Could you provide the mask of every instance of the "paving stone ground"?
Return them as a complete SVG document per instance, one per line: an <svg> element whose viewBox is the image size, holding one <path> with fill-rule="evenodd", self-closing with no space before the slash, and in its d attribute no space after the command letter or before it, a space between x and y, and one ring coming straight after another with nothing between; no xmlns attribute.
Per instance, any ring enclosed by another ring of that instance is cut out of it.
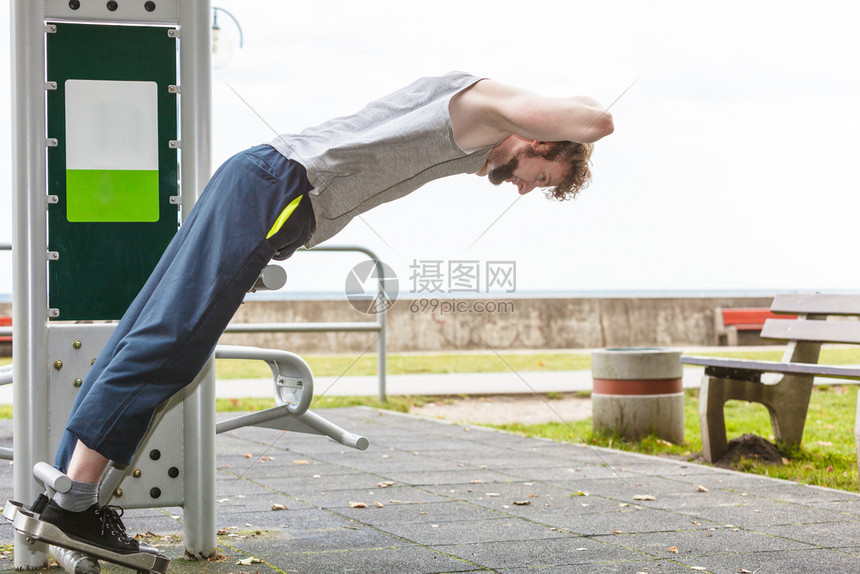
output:
<svg viewBox="0 0 860 574"><path fill-rule="evenodd" d="M126 523L131 532L158 534L154 541L173 559L169 573L391 573L494 572L508 574L747 572L760 574L860 572L860 495L654 457L527 438L501 432L364 408L325 410L334 422L371 439L370 449L358 452L319 437L249 427L217 436L217 511L221 561L191 563L183 559L181 508L127 510ZM0 462L0 496L11 497L11 466ZM11 444L10 425L0 426L0 446ZM12 544L11 526L1 523L0 542ZM11 558L0 558L0 572L13 572ZM131 571L105 564L104 573ZM249 466L264 450L269 458ZM260 561L249 565L236 564L252 557ZM271 510L278 503L289 510Z"/></svg>

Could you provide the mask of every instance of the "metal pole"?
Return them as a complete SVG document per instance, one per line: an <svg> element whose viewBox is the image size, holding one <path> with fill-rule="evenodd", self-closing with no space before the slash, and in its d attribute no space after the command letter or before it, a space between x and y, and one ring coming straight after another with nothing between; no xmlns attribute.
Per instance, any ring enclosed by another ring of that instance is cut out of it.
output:
<svg viewBox="0 0 860 574"><path fill-rule="evenodd" d="M28 504L40 493L31 471L35 463L46 460L49 454L48 424L48 357L43 355L48 347L47 304L46 157L45 85L44 68L44 3L27 0L15 0L11 3L12 89L12 130L13 242L16 247L13 253L13 339L17 341L13 376L16 383L13 388L14 422L14 497ZM27 545L22 535L16 533L14 560L16 569L44 567L49 562L45 544Z"/></svg>
<svg viewBox="0 0 860 574"><path fill-rule="evenodd" d="M378 362L378 399L382 403L387 399L386 386L386 316L387 310L377 310L377 324L375 329L367 329L359 327L326 329L322 327L318 330L378 330L380 335L377 341L378 348L377 352ZM300 251L316 251L343 252L354 251L366 254L375 264L378 274L378 285L381 292L384 288L384 269L378 256L368 248L356 245L335 245L329 246L315 247L311 249L300 248ZM338 327L342 324L331 324ZM317 330L312 327L306 330ZM238 327L234 332L240 332Z"/></svg>
<svg viewBox="0 0 860 574"><path fill-rule="evenodd" d="M179 0L181 99L181 176L182 218L186 218L210 176L211 148L211 64L210 0ZM184 403L183 413L185 469L184 491L184 542L186 555L195 559L210 558L216 554L215 431L215 380L213 358L207 364L193 385Z"/></svg>
<svg viewBox="0 0 860 574"><path fill-rule="evenodd" d="M380 333L377 342L378 382L378 399L380 404L385 403L387 398L386 385L386 321L387 309L377 309L377 321L379 325ZM379 259L374 257L378 274L380 291L384 291L384 269Z"/></svg>

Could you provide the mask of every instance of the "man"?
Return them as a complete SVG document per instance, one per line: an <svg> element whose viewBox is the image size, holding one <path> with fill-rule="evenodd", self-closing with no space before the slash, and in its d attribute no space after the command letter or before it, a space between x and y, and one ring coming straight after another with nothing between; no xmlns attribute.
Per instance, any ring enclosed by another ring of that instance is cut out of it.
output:
<svg viewBox="0 0 860 574"><path fill-rule="evenodd" d="M286 259L301 245L313 246L333 236L356 216L380 204L402 197L431 180L464 172L486 177L495 185L510 181L522 195L540 186L560 200L573 196L588 183L591 144L614 131L612 116L590 97L549 98L464 73L451 73L441 77L421 79L349 116L335 119L296 135L285 135L234 156L220 167L88 374L75 403L54 464L74 481L71 492L54 496L40 517L75 538L118 553L155 552L128 536L116 511L98 506L97 487L110 459L128 465L145 433L157 406L193 380L208 358L225 327L270 258Z"/></svg>

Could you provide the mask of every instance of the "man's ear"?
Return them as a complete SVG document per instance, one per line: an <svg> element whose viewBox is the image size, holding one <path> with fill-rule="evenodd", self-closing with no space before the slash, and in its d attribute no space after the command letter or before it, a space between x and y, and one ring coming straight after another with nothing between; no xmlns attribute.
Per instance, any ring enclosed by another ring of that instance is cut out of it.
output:
<svg viewBox="0 0 860 574"><path fill-rule="evenodd" d="M532 148L536 153L541 154L548 151L552 148L554 144L552 142L548 142L536 140L531 141Z"/></svg>

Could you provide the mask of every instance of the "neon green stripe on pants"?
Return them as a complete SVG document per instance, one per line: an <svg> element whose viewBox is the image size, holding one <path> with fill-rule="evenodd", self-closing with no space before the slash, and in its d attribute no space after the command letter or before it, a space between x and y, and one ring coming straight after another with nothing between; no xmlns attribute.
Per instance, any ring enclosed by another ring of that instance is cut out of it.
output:
<svg viewBox="0 0 860 574"><path fill-rule="evenodd" d="M301 200L303 196L299 196L287 205L278 217L266 237L268 239L274 235L282 228L284 224L296 208Z"/></svg>

